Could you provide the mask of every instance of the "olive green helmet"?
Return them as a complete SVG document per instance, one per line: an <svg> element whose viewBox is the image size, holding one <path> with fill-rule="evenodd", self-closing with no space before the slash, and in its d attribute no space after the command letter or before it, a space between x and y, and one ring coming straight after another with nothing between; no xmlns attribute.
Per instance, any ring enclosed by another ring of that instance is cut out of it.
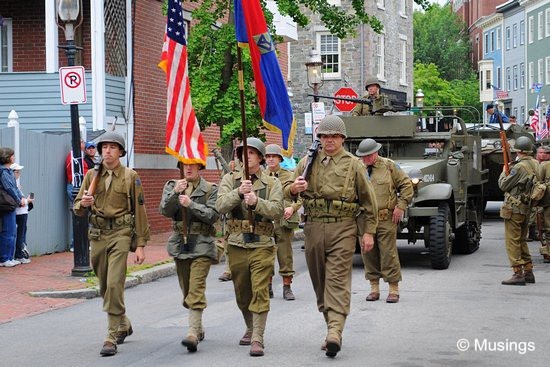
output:
<svg viewBox="0 0 550 367"><path fill-rule="evenodd" d="M317 129L317 137L320 137L322 135L342 135L345 139L347 136L346 128L342 119L335 115L328 115L321 120Z"/></svg>
<svg viewBox="0 0 550 367"><path fill-rule="evenodd" d="M277 155L280 157L281 161L281 163L284 159L283 155L282 154L282 150L280 146L276 144L270 144L266 146L265 151L266 155Z"/></svg>
<svg viewBox="0 0 550 367"><path fill-rule="evenodd" d="M382 146L381 144L376 142L374 139L368 138L363 140L362 140L358 147L355 154L360 157L369 155L379 151Z"/></svg>
<svg viewBox="0 0 550 367"><path fill-rule="evenodd" d="M122 151L122 153L121 157L126 156L125 142L124 138L119 134L113 131L109 131L101 135L101 136L98 142L97 147L98 152L101 156L102 152L102 147L103 143L109 142L113 143L117 143Z"/></svg>
<svg viewBox="0 0 550 367"><path fill-rule="evenodd" d="M533 143L531 139L529 137L525 136L521 136L517 138L514 146L514 150L519 151L526 153L533 153Z"/></svg>
<svg viewBox="0 0 550 367"><path fill-rule="evenodd" d="M254 148L261 154L262 158L260 165L265 163L266 148L265 145L260 139L253 137L248 137L247 140L247 146L250 147ZM241 143L236 149L237 156L241 161L245 162L244 161L242 157L243 144Z"/></svg>
<svg viewBox="0 0 550 367"><path fill-rule="evenodd" d="M365 84L365 89L369 89L367 88L371 85L377 85L379 89L381 87L377 78L373 77L367 77Z"/></svg>

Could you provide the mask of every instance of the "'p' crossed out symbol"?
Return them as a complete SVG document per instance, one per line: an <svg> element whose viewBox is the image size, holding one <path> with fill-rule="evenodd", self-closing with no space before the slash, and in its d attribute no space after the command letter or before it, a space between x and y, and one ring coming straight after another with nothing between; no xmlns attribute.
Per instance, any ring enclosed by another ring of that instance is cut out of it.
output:
<svg viewBox="0 0 550 367"><path fill-rule="evenodd" d="M70 72L65 75L64 80L65 85L70 88L76 88L80 85L82 81L80 76L78 73L74 72Z"/></svg>

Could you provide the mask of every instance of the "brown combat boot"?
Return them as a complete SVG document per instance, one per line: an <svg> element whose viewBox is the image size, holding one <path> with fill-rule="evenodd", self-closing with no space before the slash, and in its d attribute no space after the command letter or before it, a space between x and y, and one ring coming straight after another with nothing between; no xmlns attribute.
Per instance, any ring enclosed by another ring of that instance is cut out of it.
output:
<svg viewBox="0 0 550 367"><path fill-rule="evenodd" d="M527 283L534 284L535 282L535 277L533 271L533 267L532 263L526 263L524 267L524 274L525 282Z"/></svg>
<svg viewBox="0 0 550 367"><path fill-rule="evenodd" d="M263 337L265 329L267 318L268 311L261 313L252 313L253 317L253 329L251 341L251 347L249 353L250 356L256 357L264 355L264 343Z"/></svg>
<svg viewBox="0 0 550 367"><path fill-rule="evenodd" d="M244 335L243 335L239 341L239 345L251 345L252 332L253 328L253 318L252 314L248 311L242 311L245 322L247 328Z"/></svg>
<svg viewBox="0 0 550 367"><path fill-rule="evenodd" d="M367 295L366 300L370 302L379 300L380 296L379 281L379 279L372 279L370 280L371 292Z"/></svg>
<svg viewBox="0 0 550 367"><path fill-rule="evenodd" d="M504 280L500 283L503 285L520 285L524 286L526 285L526 281L524 276L523 269L521 266L513 266L514 273L512 277L510 279Z"/></svg>
<svg viewBox="0 0 550 367"><path fill-rule="evenodd" d="M180 343L185 346L189 352L196 352L198 344L201 339L199 339L199 334L202 334L202 314L203 310L199 309L191 309L189 312L189 328L187 336Z"/></svg>
<svg viewBox="0 0 550 367"><path fill-rule="evenodd" d="M283 298L288 301L292 301L296 299L291 288L292 278L292 276L284 276L283 279Z"/></svg>
<svg viewBox="0 0 550 367"><path fill-rule="evenodd" d="M100 355L103 356L112 356L116 354L117 352L117 345L111 342L107 341L106 341L103 346L100 352Z"/></svg>

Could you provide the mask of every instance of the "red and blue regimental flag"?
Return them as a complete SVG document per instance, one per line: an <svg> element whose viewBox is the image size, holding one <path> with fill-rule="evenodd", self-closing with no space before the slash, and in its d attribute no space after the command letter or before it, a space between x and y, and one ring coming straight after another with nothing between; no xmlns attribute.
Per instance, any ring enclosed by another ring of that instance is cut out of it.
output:
<svg viewBox="0 0 550 367"><path fill-rule="evenodd" d="M187 164L199 163L205 165L208 149L205 143L191 102L185 26L180 0L169 0L165 38L160 61L158 66L165 71L167 87L166 152L174 156L180 161Z"/></svg>
<svg viewBox="0 0 550 367"><path fill-rule="evenodd" d="M296 128L296 124L287 91L276 54L276 50L269 32L259 0L234 0L234 5L236 36L240 47L249 47L251 58L256 90L261 114L264 124L269 130L282 133L283 153L289 157L292 153L292 149Z"/></svg>

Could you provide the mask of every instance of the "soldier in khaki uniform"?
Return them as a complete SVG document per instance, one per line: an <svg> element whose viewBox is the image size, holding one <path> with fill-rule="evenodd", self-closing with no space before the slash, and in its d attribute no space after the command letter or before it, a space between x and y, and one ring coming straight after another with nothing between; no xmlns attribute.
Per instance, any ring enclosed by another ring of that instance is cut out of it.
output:
<svg viewBox="0 0 550 367"><path fill-rule="evenodd" d="M285 199L284 204L284 212L283 217L279 222L275 222L275 241L277 245L277 258L279 266L279 273L283 278L283 298L288 301L296 300L291 288L292 279L294 274L292 241L294 229L297 228L299 223L298 210L301 206L301 200L294 202ZM284 189L293 182L292 177L294 173L281 167L280 164L283 160L281 147L276 144L271 144L266 147L266 157L267 171L270 176L278 177ZM270 284L270 297L272 297L272 289Z"/></svg>
<svg viewBox="0 0 550 367"><path fill-rule="evenodd" d="M306 218L304 229L305 239L305 256L317 301L318 310L323 313L328 330L323 349L328 357L335 357L341 348L343 330L346 318L350 310L350 301L352 261L358 234L361 238L361 245L364 251L370 251L374 244L374 236L378 221L376 199L371 185L367 179L361 161L343 148L343 142L347 135L344 123L338 116L331 115L325 117L318 126L317 135L321 142L322 148L313 162L308 180L302 176L307 162L307 156L300 161L294 173L294 182L285 189L285 197L296 200L298 195L302 195Z"/></svg>
<svg viewBox="0 0 550 367"><path fill-rule="evenodd" d="M542 234L542 241L543 245L541 247L540 252L543 256L543 261L546 263L550 263L550 146L542 146L537 149L537 159L541 162L539 166L539 178L546 186L546 190L544 196L540 201L539 204L542 208L543 227Z"/></svg>
<svg viewBox="0 0 550 367"><path fill-rule="evenodd" d="M91 246L91 263L100 285L100 292L103 298L103 309L108 315L108 332L100 354L108 357L117 353L117 344L122 344L127 336L131 335L133 331L130 321L126 315L124 300L124 286L126 277L128 252L135 243L135 262L140 265L145 259L144 247L151 236L144 203L143 189L138 174L134 171L121 165L120 160L126 153L124 138L115 132L106 132L100 139L97 147L102 159L101 171L94 179L95 170L89 170L74 203L73 209L76 215L82 216L90 214L90 225L88 236Z"/></svg>
<svg viewBox="0 0 550 367"><path fill-rule="evenodd" d="M184 179L170 180L165 184L160 205L160 213L173 220L173 232L167 244L167 252L174 257L178 279L183 296L183 306L189 310L189 327L187 335L181 342L191 352L196 352L198 343L204 339L204 333L202 325L202 314L207 305L205 293L207 277L212 263L217 261L217 251L214 238L216 231L213 224L220 218L215 206L217 195L217 186L205 180L199 176L199 170L205 167L201 164L183 164L179 162L177 167L183 166ZM182 224L185 219L185 228Z"/></svg>
<svg viewBox="0 0 550 367"><path fill-rule="evenodd" d="M274 230L273 222L280 220L283 214L283 202L282 187L279 180L268 175L260 166L264 163L265 145L258 138L247 138L247 151L243 152L242 143L237 149L237 154L240 159L246 153L248 157L250 180L245 179L244 170L227 173L222 179L217 197L216 206L220 214L225 214L227 218L226 225L229 261L237 304L243 315L247 330L239 342L240 345L251 345L250 356L264 356L264 344L263 337L270 304L268 287L270 278L273 274L275 257Z"/></svg>
<svg viewBox="0 0 550 367"><path fill-rule="evenodd" d="M510 264L514 272L513 276L509 279L502 281L502 285L522 285L535 282L531 257L526 240L529 216L531 209L531 200L530 196L533 183L537 179L538 163L531 155L533 151L533 144L528 137L522 136L517 139L514 147L517 152L517 159L511 168L508 177L503 170L500 176L498 183L501 190L505 193L503 206L500 211L500 215L504 220L506 249Z"/></svg>
<svg viewBox="0 0 550 367"><path fill-rule="evenodd" d="M366 301L377 301L380 297L379 281L381 277L389 284L389 294L386 300L387 303L397 303L399 299L399 293L398 282L402 280L399 258L396 244L397 236L397 225L402 219L404 213L412 199L414 193L412 182L405 172L393 161L379 156L378 152L382 146L373 139L364 139L359 145L355 155L361 157L367 169L368 176L375 192L378 209L378 225L375 237L375 244L373 250L362 254L365 270L365 278L370 281L371 293L366 297Z"/></svg>
<svg viewBox="0 0 550 367"><path fill-rule="evenodd" d="M378 115L382 115L382 112L375 112L382 109L384 104L383 101L384 96L379 92L381 87L377 78L373 77L368 77L366 82L365 87L368 93L361 98L369 100L373 103L372 104L358 103L355 108L351 111L352 116L361 116Z"/></svg>

